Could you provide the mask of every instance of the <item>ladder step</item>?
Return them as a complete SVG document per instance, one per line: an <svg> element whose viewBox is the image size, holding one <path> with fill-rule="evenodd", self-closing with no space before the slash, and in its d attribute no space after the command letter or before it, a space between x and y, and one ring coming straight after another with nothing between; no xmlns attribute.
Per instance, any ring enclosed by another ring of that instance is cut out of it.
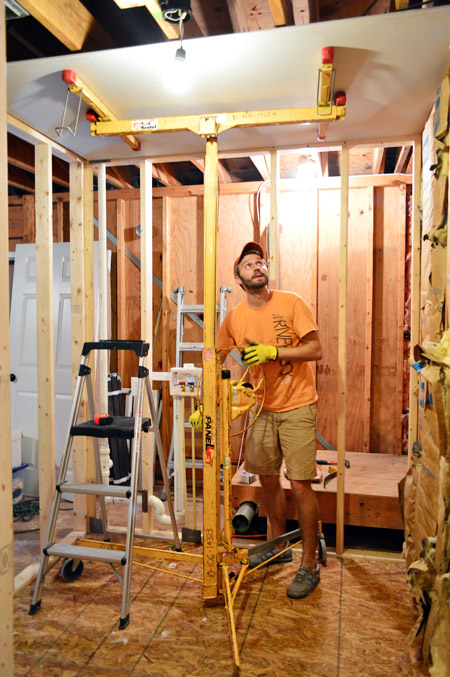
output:
<svg viewBox="0 0 450 677"><path fill-rule="evenodd" d="M107 425L98 425L91 420L72 426L70 432L71 436L84 436L102 438L112 438L131 439L134 437L135 417L115 416L113 422ZM151 423L150 418L142 418L142 432L148 432Z"/></svg>
<svg viewBox="0 0 450 677"><path fill-rule="evenodd" d="M196 343L180 342L178 346L178 350L183 351L201 351L203 348L203 343Z"/></svg>
<svg viewBox="0 0 450 677"><path fill-rule="evenodd" d="M56 543L44 549L44 554L50 556L55 556L83 560L104 562L125 565L126 561L126 555L124 551L108 549L71 545Z"/></svg>
<svg viewBox="0 0 450 677"><path fill-rule="evenodd" d="M181 304L180 307L180 312L186 314L190 313L194 314L203 314L204 312L204 305L202 304ZM219 304L216 307L216 313L220 313L221 309Z"/></svg>
<svg viewBox="0 0 450 677"><path fill-rule="evenodd" d="M64 493L69 493L91 495L113 497L117 497L130 498L131 494L131 490L129 486L117 485L109 485L90 483L77 483L65 482L57 485L57 490Z"/></svg>

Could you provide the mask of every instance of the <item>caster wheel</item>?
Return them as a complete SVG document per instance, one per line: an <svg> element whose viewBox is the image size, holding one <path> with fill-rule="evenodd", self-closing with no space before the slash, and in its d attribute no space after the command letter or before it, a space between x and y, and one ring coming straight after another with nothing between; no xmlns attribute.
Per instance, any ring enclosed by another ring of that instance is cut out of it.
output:
<svg viewBox="0 0 450 677"><path fill-rule="evenodd" d="M69 582L72 582L78 579L81 575L83 571L84 567L82 560L73 560L72 558L68 558L63 561L60 570L60 572L63 579ZM76 566L74 567L75 562L77 562Z"/></svg>
<svg viewBox="0 0 450 677"><path fill-rule="evenodd" d="M327 551L325 539L323 535L324 534L319 534L318 541L318 556L319 562L325 566L327 561Z"/></svg>

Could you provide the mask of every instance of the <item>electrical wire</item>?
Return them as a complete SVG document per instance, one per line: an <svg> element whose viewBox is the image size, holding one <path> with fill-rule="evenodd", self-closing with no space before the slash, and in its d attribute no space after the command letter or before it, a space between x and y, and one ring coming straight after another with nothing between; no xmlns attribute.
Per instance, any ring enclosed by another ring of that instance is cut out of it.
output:
<svg viewBox="0 0 450 677"><path fill-rule="evenodd" d="M21 501L13 505L13 512L14 522L20 521L23 522L28 522L32 520L35 516L39 514L39 498L32 498L30 499Z"/></svg>

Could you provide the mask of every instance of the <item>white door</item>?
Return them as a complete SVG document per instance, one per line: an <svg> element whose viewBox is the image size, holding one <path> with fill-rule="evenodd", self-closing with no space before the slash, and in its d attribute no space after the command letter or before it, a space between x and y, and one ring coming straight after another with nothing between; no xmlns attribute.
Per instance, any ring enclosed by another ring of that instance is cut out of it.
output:
<svg viewBox="0 0 450 677"><path fill-rule="evenodd" d="M36 248L34 244L16 245L10 320L10 366L14 379L11 383L11 427L22 432L22 463L29 466L16 474L24 480L24 494L36 497L39 492L38 465L37 375L36 328ZM53 252L54 383L55 391L55 462L58 470L63 455L72 402L71 309L70 268L70 243L53 243ZM94 244L94 304L96 317L98 317L98 288L97 281L98 243ZM72 480L71 463L67 479Z"/></svg>

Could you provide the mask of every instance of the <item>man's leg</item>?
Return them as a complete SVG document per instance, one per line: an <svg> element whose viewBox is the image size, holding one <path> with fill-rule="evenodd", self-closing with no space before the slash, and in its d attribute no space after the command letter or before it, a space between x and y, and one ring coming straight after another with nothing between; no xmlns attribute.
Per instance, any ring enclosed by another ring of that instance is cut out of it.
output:
<svg viewBox="0 0 450 677"><path fill-rule="evenodd" d="M262 494L263 502L267 512L273 532L272 537L275 538L286 533L286 504L284 492L281 486L279 475L259 475L262 487ZM282 544L279 543L277 547L281 548Z"/></svg>
<svg viewBox="0 0 450 677"><path fill-rule="evenodd" d="M310 480L298 481L300 480L291 480L291 486L292 492L295 497L297 507L298 519L303 541L303 554L302 563L309 566L316 567L316 554L317 536L319 513L317 499Z"/></svg>

